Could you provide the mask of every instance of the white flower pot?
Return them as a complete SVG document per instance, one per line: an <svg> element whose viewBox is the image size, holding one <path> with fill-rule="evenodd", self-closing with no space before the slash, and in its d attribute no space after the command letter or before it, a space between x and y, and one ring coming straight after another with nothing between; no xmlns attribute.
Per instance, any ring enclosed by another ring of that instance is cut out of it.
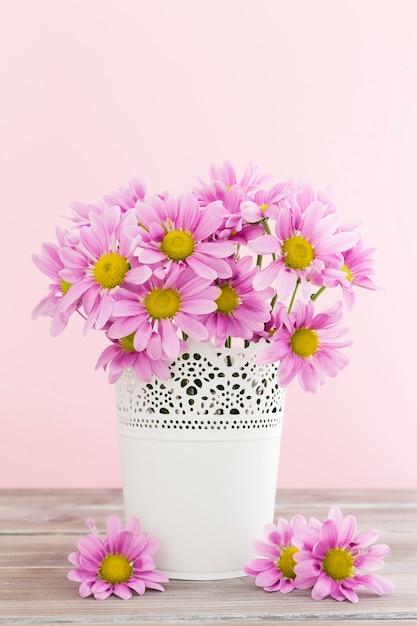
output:
<svg viewBox="0 0 417 626"><path fill-rule="evenodd" d="M156 566L171 578L195 580L225 579L244 575L241 569L253 555L251 545L254 540L261 537L264 525L273 521L285 391L276 384L276 366L256 364L257 343L247 348L218 349L209 344L192 343L188 352L171 365L171 379L164 382L154 378L151 383L141 383L130 369L116 384L116 400L119 424L124 498L126 517L136 516L140 519L143 530L160 539L162 548L155 554Z"/></svg>

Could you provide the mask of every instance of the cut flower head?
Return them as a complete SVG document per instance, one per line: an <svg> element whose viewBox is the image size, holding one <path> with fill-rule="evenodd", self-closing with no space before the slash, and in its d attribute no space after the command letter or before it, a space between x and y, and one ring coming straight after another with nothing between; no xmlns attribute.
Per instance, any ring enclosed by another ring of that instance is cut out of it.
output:
<svg viewBox="0 0 417 626"><path fill-rule="evenodd" d="M349 600L354 603L360 601L356 590L367 589L379 595L391 592L395 589L389 580L372 572L384 566L384 559L391 549L385 544L373 545L379 536L379 531L370 529L357 533L357 522L353 515L344 516L338 507L333 507L322 526L305 534L301 533L294 541L297 548L295 571L299 588L312 588L311 597L316 600L324 599L329 596L339 601Z"/></svg>
<svg viewBox="0 0 417 626"><path fill-rule="evenodd" d="M78 552L71 553L68 557L69 561L76 567L68 573L68 579L80 583L79 595L83 598L93 595L95 599L104 600L113 594L123 599L131 599L133 590L141 596L145 593L146 588L165 591L161 583L168 582L168 578L163 574L155 570L155 564L152 555L160 547L159 540L150 537L145 533L141 532L138 518L130 518L124 530L118 517L112 514L107 520L107 534L105 538L101 538L93 520L87 520L87 525L90 529L90 533L78 541Z"/></svg>
<svg viewBox="0 0 417 626"><path fill-rule="evenodd" d="M154 376L167 380L171 362L188 349L187 338L229 348L233 342L242 347L261 340L268 345L260 352L259 361L278 364L278 383L285 387L296 376L304 390L316 392L327 376L335 376L349 361L342 351L350 342L340 338L347 330L341 325L343 305L338 302L323 311L317 310L317 300L325 289L339 293L349 311L353 306L357 288L378 289L374 276L373 248L366 248L358 229L342 226L331 186L323 186L315 192L308 182L283 181L268 183L271 177L260 173L260 167L250 163L240 177L234 165L227 161L221 165L211 165L208 183L201 181L190 191L175 196L148 193L143 179L134 177L127 186L107 194L94 204L72 203L69 229L57 229L57 242L42 244L42 253L32 255L35 265L52 280L47 294L33 310L33 317L47 316L51 317L51 333L55 336L63 332L75 313L84 318L84 332L99 330L110 343L98 359L97 366L108 368L110 382L116 382L127 368L133 368L138 377L147 382Z"/></svg>
<svg viewBox="0 0 417 626"><path fill-rule="evenodd" d="M279 591L283 593L289 593L299 586L295 570L296 563L295 556L299 549L294 544L292 539L307 528L318 528L321 524L314 517L308 521L301 515L296 515L288 521L281 517L276 524L269 524L264 527L265 540L254 541L253 548L262 557L250 560L244 567L244 572L248 575L255 578L255 584L268 592Z"/></svg>

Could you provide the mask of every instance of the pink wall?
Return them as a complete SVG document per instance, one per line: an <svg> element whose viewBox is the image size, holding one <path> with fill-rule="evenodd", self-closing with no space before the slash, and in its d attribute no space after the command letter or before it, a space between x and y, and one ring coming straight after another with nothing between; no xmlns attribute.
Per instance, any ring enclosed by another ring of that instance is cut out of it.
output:
<svg viewBox="0 0 417 626"><path fill-rule="evenodd" d="M181 192L207 173L209 163L232 159L241 168L252 159L278 178L307 178L315 184L333 181L344 219L362 218L367 228L366 244L379 247L378 268L385 293L360 292L355 309L346 319L356 344L348 351L352 363L338 378L327 383L315 397L293 385L288 392L279 486L292 488L357 487L416 488L416 299L417 49L417 5L415 1L349 0L246 1L242 0L123 0L2 0L0 26L1 116L1 229L2 307L0 485L7 487L120 486L120 474L113 390L103 372L94 372L95 362L106 342L99 333L83 338L81 321L74 320L64 336L51 339L48 320L31 321L31 310L46 291L48 280L33 267L29 254L40 250L41 242L54 239L54 227L72 199L91 201L143 172L152 191Z"/></svg>

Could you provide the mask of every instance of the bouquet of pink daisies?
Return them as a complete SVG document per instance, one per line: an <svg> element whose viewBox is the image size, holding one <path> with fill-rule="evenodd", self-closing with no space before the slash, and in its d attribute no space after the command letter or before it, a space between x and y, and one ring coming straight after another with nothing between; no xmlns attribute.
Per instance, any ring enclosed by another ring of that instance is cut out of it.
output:
<svg viewBox="0 0 417 626"><path fill-rule="evenodd" d="M49 291L33 311L33 317L50 316L53 337L63 332L71 316L76 313L84 318L84 334L92 329L104 332L108 342L95 367L108 369L110 382L116 382L127 368L133 368L140 380L149 381L154 375L163 380L169 379L169 365L186 350L188 338L218 346L245 345L262 340L258 357L260 363L278 363L277 382L286 387L296 376L303 389L316 393L327 376L336 376L349 360L341 350L352 343L345 338L347 330L342 324L343 304L338 301L320 311L316 310L318 297L329 287L338 290L348 310L353 308L356 288L379 289L374 280L374 249L366 248L357 225L350 227L342 225L331 186L323 186L315 192L309 183L302 181L269 182L271 177L260 174L260 168L249 163L240 181L232 164L226 161L222 166L211 165L209 182L201 181L179 197L148 193L144 181L139 177L93 204L71 203L70 225L67 229L57 228L57 243L44 243L40 254L32 255L36 266L51 279Z"/></svg>

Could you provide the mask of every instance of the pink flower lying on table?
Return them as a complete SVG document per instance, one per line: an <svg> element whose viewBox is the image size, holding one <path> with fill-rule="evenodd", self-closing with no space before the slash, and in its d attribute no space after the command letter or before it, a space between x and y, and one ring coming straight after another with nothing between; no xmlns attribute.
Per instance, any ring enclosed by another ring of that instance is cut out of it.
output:
<svg viewBox="0 0 417 626"><path fill-rule="evenodd" d="M140 531L139 521L135 518L130 519L124 530L118 517L112 514L107 520L107 535L104 540L100 537L93 520L87 520L87 526L92 530L87 536L79 540L77 544L79 551L71 553L68 557L69 561L77 567L69 572L68 579L80 583L79 593L82 598L92 595L99 600L103 600L113 594L123 599L131 599L133 590L142 596L147 588L165 591L161 583L168 582L168 578L163 574L155 570L155 564L152 555L160 546L159 539L149 538L147 534Z"/></svg>
<svg viewBox="0 0 417 626"><path fill-rule="evenodd" d="M277 591L288 593L297 587L297 579L294 569L296 563L294 556L299 549L293 545L293 537L310 526L314 528L321 526L320 522L312 518L308 523L302 515L295 515L289 522L281 517L276 524L267 524L264 529L264 534L266 541L255 541L253 545L256 552L260 554L262 558L253 559L246 564L244 568L245 573L255 578L255 584L270 592Z"/></svg>
<svg viewBox="0 0 417 626"><path fill-rule="evenodd" d="M339 601L348 600L354 603L359 602L358 589L367 589L381 595L393 591L394 587L391 582L382 576L370 573L384 566L383 558L389 553L389 547L384 544L373 545L379 535L378 530L367 530L357 533L357 525L355 517L351 515L344 517L338 507L332 507L324 524L312 517L308 522L302 515L296 515L289 521L279 518L277 525L269 524L264 527L265 541L254 541L254 549L263 557L253 559L245 565L244 572L255 579L255 584L269 592L278 591L285 593L298 589L312 589L311 597L316 600L324 599L329 596Z"/></svg>
<svg viewBox="0 0 417 626"><path fill-rule="evenodd" d="M361 589L367 589L379 595L393 591L394 587L391 582L382 576L370 573L384 566L384 557L388 555L390 548L384 544L373 545L379 536L379 530L367 530L357 533L357 522L353 515L344 516L338 507L334 507L330 510L328 518L316 532L316 537L309 536L307 545L302 532L293 542L299 549L296 555L297 564L294 569L296 575L299 588L312 588L312 598L316 600L324 599L329 596L339 601L348 600L356 604L359 600L356 590Z"/></svg>

